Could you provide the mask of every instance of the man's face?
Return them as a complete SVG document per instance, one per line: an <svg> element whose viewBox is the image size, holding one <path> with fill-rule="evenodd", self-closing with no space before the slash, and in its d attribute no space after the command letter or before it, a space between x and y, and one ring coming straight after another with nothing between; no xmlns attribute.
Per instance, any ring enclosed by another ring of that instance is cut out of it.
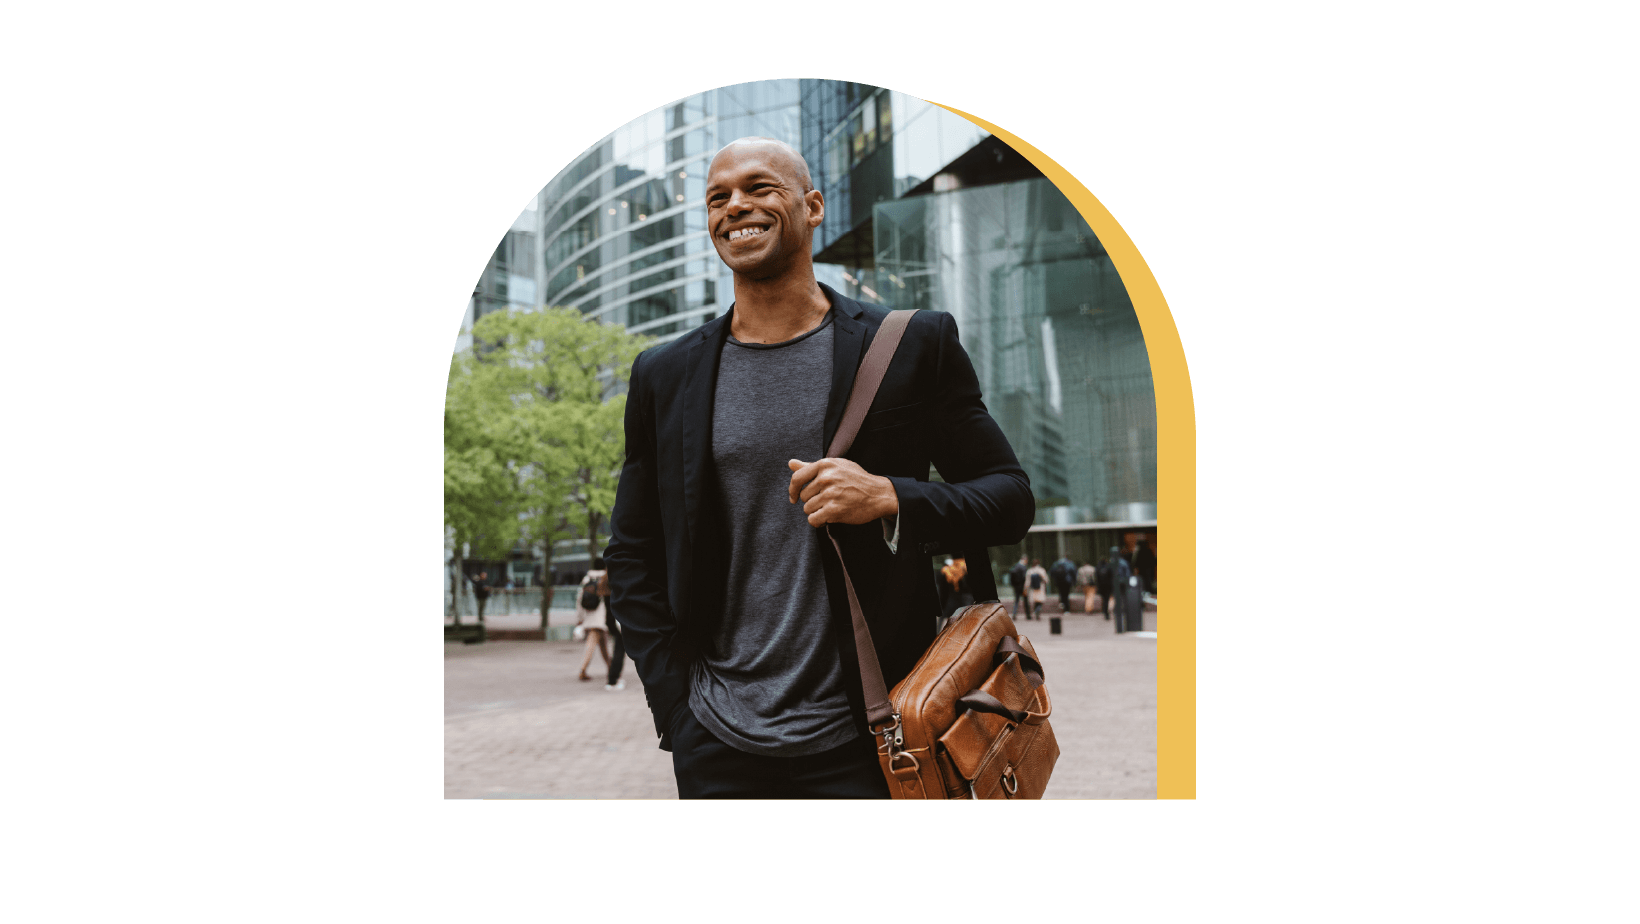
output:
<svg viewBox="0 0 1640 924"><path fill-rule="evenodd" d="M824 202L819 190L803 190L802 173L789 150L778 144L741 143L729 146L717 155L709 168L706 196L709 229L716 252L735 274L752 279L776 278L800 263L810 250L813 230L823 220Z"/></svg>

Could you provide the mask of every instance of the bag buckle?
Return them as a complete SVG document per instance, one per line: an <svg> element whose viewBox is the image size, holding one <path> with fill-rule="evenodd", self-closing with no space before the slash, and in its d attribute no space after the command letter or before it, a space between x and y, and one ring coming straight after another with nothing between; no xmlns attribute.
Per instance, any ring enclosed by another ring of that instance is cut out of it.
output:
<svg viewBox="0 0 1640 924"><path fill-rule="evenodd" d="M900 712L895 712L893 725L882 725L881 736L882 734L882 746L889 748L889 753L895 753L905 742L905 732L904 727L900 727Z"/></svg>

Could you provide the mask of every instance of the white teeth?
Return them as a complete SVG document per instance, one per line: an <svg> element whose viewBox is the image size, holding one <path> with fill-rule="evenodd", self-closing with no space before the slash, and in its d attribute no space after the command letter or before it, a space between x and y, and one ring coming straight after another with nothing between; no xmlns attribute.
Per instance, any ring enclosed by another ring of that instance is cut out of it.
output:
<svg viewBox="0 0 1640 924"><path fill-rule="evenodd" d="M743 228L730 232L728 239L731 241L737 240L743 237L757 235L762 233L763 229L759 228Z"/></svg>

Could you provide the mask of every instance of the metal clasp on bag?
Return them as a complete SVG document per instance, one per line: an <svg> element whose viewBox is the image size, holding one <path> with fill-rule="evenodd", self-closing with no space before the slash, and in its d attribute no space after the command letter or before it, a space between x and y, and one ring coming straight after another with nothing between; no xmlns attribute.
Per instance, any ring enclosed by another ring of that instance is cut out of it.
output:
<svg viewBox="0 0 1640 924"><path fill-rule="evenodd" d="M882 746L889 748L889 753L899 752L900 745L905 745L905 730L900 723L900 712L894 712L894 724L882 726Z"/></svg>

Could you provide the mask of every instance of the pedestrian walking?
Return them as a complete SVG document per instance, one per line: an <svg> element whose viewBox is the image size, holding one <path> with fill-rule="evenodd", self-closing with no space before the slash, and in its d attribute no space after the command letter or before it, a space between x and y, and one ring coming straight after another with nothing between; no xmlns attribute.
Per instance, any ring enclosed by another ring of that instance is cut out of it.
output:
<svg viewBox="0 0 1640 924"><path fill-rule="evenodd" d="M478 621L480 625L484 625L485 613L485 605L491 594L491 589L488 582L487 571L480 571L479 576L471 581L476 600Z"/></svg>
<svg viewBox="0 0 1640 924"><path fill-rule="evenodd" d="M1028 602L1026 619L1041 619L1042 609L1046 600L1049 577L1047 572L1042 566L1039 559L1032 559L1030 568L1026 571L1026 585Z"/></svg>
<svg viewBox="0 0 1640 924"><path fill-rule="evenodd" d="M607 641L607 609L604 596L598 595L600 581L607 583L604 558L594 557L591 568L583 579L580 593L577 599L577 618L576 623L578 634L585 637L586 643L578 677L579 681L589 681L593 678L586 671L595 650L601 654L607 667L611 662Z"/></svg>
<svg viewBox="0 0 1640 924"><path fill-rule="evenodd" d="M1118 569L1119 549L1112 547L1109 554L1101 561L1097 569L1098 587L1102 600L1102 612L1106 621L1110 621L1114 600L1115 576Z"/></svg>
<svg viewBox="0 0 1640 924"><path fill-rule="evenodd" d="M1020 604L1027 599L1026 586L1026 575L1028 568L1028 558L1024 554L1010 569L1007 574L1007 580L1013 591L1013 619L1018 620L1020 616Z"/></svg>
<svg viewBox="0 0 1640 924"><path fill-rule="evenodd" d="M1084 613L1089 614L1093 613L1096 590L1098 570L1092 562L1085 562L1077 569L1077 581L1081 587L1084 599Z"/></svg>
<svg viewBox="0 0 1640 924"><path fill-rule="evenodd" d="M1076 565L1067 557L1063 556L1051 566L1050 573L1056 592L1060 599L1062 613L1068 613L1070 609L1070 595L1076 576Z"/></svg>
<svg viewBox="0 0 1640 924"><path fill-rule="evenodd" d="M1109 599L1115 612L1115 630L1119 633L1127 631L1130 623L1127 613L1129 600L1127 592L1133 576L1126 560L1122 557L1120 548L1112 546L1106 566L1106 571L1110 586Z"/></svg>

